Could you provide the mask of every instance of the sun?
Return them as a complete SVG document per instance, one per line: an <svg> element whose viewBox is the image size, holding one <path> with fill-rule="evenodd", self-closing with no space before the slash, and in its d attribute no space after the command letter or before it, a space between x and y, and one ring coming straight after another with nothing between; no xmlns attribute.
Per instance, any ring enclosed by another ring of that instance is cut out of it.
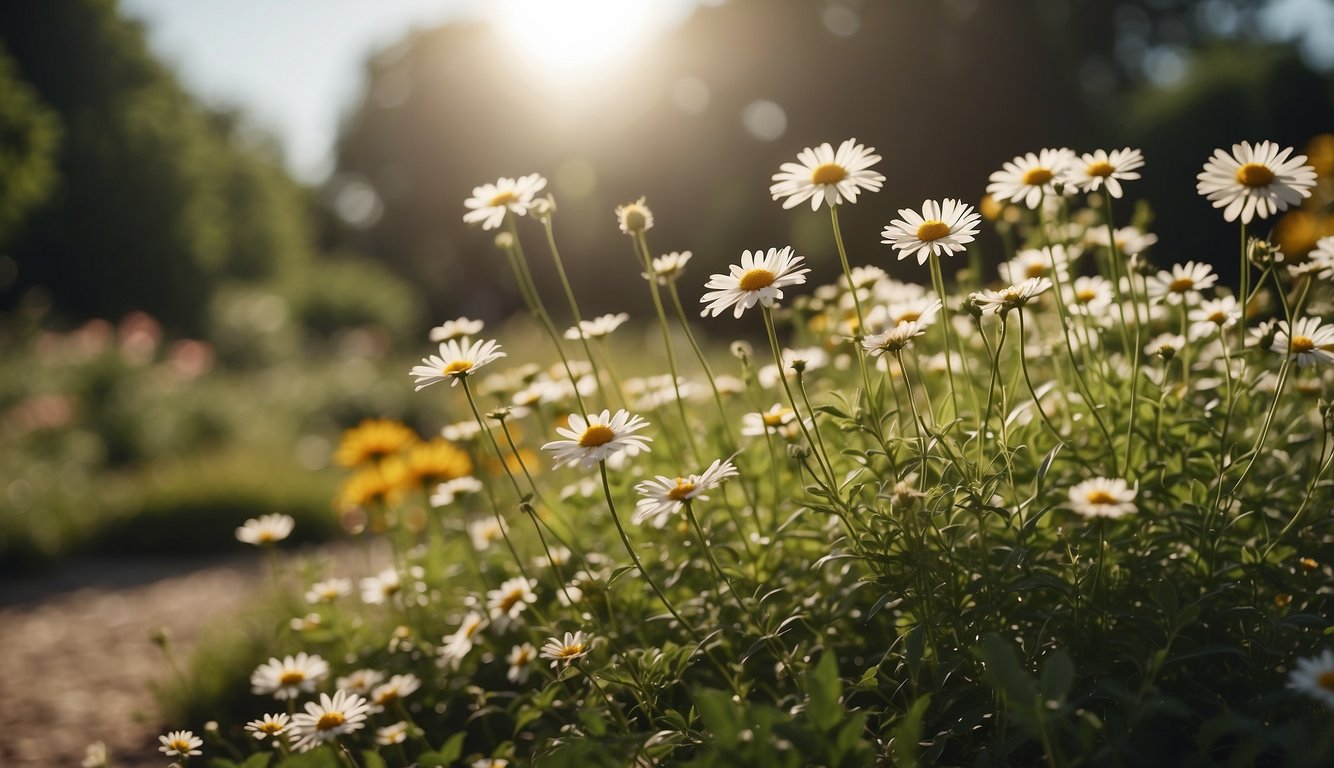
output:
<svg viewBox="0 0 1334 768"><path fill-rule="evenodd" d="M497 0L491 8L491 21L498 33L516 58L526 63L534 72L550 78L567 81L585 79L629 56L661 23L660 3L646 0Z"/></svg>

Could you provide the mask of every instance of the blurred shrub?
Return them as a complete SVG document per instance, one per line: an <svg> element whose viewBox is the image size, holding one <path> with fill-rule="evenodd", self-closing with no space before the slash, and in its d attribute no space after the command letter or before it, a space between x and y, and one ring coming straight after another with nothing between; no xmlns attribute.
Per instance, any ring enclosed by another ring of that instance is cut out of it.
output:
<svg viewBox="0 0 1334 768"><path fill-rule="evenodd" d="M401 338L421 321L423 311L419 295L407 282L376 262L348 259L331 259L322 262L317 266L312 279L305 281L299 289L293 291L296 314L301 325L321 334L330 334L342 328L364 326L380 326L395 337Z"/></svg>
<svg viewBox="0 0 1334 768"><path fill-rule="evenodd" d="M49 198L56 179L54 156L60 140L60 125L58 117L41 101L35 90L18 75L15 64L0 40L0 243L4 241L29 210ZM0 289L5 288L5 277L0 273Z"/></svg>

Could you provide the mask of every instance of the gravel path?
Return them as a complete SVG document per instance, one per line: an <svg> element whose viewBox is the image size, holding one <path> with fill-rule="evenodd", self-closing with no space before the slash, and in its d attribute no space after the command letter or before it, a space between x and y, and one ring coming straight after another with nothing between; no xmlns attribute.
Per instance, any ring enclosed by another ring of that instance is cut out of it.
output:
<svg viewBox="0 0 1334 768"><path fill-rule="evenodd" d="M186 658L200 630L244 609L260 585L264 570L261 558L250 557L203 561L122 561L86 562L33 581L0 582L0 712L0 765L9 768L42 768L80 765L88 743L100 740L107 744L115 768L164 767L169 761L156 751L157 735L164 731L148 684L169 675L158 647L150 640L155 629L168 628L179 657Z"/></svg>

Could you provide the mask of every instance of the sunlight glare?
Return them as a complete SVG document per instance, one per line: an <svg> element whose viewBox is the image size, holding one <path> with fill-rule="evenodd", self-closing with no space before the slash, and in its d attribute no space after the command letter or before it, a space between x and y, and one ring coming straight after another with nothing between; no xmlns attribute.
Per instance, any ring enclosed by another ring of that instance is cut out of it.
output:
<svg viewBox="0 0 1334 768"><path fill-rule="evenodd" d="M501 0L493 6L493 23L501 36L513 49L516 55L538 73L566 80L591 74L594 70L628 56L634 47L646 38L652 27L651 0Z"/></svg>

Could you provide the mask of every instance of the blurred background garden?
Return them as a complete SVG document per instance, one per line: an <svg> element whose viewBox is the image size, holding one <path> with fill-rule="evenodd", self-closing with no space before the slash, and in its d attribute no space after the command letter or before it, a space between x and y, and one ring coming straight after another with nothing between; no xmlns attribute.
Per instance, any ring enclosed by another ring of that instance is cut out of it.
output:
<svg viewBox="0 0 1334 768"><path fill-rule="evenodd" d="M854 136L880 150L886 193L844 214L853 259L895 270L878 237L898 207L932 196L982 190L987 174L1011 156L1039 146L1140 147L1154 168L1140 184L1141 220L1172 219L1157 248L1170 259L1210 260L1225 277L1236 269L1234 236L1205 201L1186 193L1209 149L1261 138L1304 149L1323 180L1334 171L1334 3L1327 0L790 0L667 1L232 0L46 0L0 4L0 609L40 604L42 579L78 586L80 562L235 553L234 528L246 519L277 511L295 516L301 542L338 538L338 435L368 417L399 418L428 439L445 425L412 391L407 368L426 351L429 328L462 315L503 325L523 304L487 233L463 224L463 199L483 181L537 172L550 179L567 267L589 317L642 304L640 267L615 226L613 207L645 195L657 215L653 243L662 250L692 250L699 284L745 249L790 244L830 280L836 272L823 216L786 216L764 193L775 164L803 147ZM1278 218L1271 235L1294 257L1334 230L1328 198ZM534 264L538 283L554 284L550 264ZM999 245L983 239L983 253L999 258Z"/></svg>

